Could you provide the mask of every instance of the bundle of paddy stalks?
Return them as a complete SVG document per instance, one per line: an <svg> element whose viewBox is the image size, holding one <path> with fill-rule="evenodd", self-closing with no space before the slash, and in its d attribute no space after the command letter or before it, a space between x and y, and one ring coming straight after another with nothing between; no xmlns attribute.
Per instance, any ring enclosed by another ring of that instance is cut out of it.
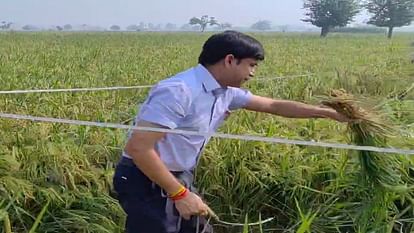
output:
<svg viewBox="0 0 414 233"><path fill-rule="evenodd" d="M329 97L321 102L322 104L332 108L353 120L348 124L348 128L350 135L351 142L356 145L363 146L387 147L387 138L395 136L396 132L390 124L386 122L377 111L363 109L358 101L351 95L342 90L332 90ZM399 155L359 150L358 154L362 171L362 177L367 183L372 185L377 188L382 188L388 191L403 192L407 191L406 181L407 175Z"/></svg>

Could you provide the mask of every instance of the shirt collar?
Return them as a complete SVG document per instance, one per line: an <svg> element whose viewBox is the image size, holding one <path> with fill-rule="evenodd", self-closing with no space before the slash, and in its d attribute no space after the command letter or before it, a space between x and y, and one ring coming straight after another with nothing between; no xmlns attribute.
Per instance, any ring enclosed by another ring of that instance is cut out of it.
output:
<svg viewBox="0 0 414 233"><path fill-rule="evenodd" d="M203 65L199 64L195 67L196 74L199 79L201 79L203 86L206 92L210 92L215 90L218 89L223 89L220 85L212 75Z"/></svg>

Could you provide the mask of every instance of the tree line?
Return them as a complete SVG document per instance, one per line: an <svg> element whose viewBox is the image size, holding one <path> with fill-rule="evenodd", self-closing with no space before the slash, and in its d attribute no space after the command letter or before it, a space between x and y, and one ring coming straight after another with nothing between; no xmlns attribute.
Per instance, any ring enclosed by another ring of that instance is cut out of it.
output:
<svg viewBox="0 0 414 233"><path fill-rule="evenodd" d="M344 27L353 21L356 15L365 9L369 13L370 17L367 24L388 29L388 38L392 37L395 28L410 25L414 18L414 0L303 0L303 9L305 9L305 18L300 20L311 24L321 29L320 36L325 38L331 31L338 31L338 28ZM214 16L204 15L200 17L192 17L187 24L183 25L180 30L196 30L205 31L208 26L215 26L215 29L226 29L234 27L231 23L225 22L221 23ZM140 24L135 24L129 25L126 29L130 31L153 30L162 30L162 25L146 24L141 22ZM272 27L271 22L267 20L260 20L249 27L254 30L270 30ZM12 22L1 21L0 25L0 29L5 30L11 29ZM60 31L65 30L72 30L70 23L62 26L55 26L55 29ZM177 25L170 23L165 25L164 29L169 30L178 30ZM35 30L36 26L26 25L21 28L24 30ZM111 25L108 30L117 31L122 29L117 25ZM282 32L286 30L282 25L281 28Z"/></svg>
<svg viewBox="0 0 414 233"><path fill-rule="evenodd" d="M379 27L384 27L388 29L388 38L391 38L393 33L394 28L410 25L414 17L414 0L335 0L304 0L304 8L307 10L305 14L306 18L301 20L310 23L320 28L321 28L321 37L325 37L334 27L343 27L349 24L361 10L366 9L370 16L370 17L367 23Z"/></svg>

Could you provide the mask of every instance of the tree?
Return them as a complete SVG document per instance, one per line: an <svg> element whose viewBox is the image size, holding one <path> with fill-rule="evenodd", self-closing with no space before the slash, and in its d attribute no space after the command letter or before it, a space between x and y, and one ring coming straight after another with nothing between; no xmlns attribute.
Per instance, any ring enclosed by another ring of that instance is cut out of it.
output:
<svg viewBox="0 0 414 233"><path fill-rule="evenodd" d="M280 31L283 32L287 32L289 28L289 25L280 25L279 28Z"/></svg>
<svg viewBox="0 0 414 233"><path fill-rule="evenodd" d="M153 29L160 31L162 30L163 26L164 25L160 23L154 26L156 27Z"/></svg>
<svg viewBox="0 0 414 233"><path fill-rule="evenodd" d="M63 27L64 30L72 30L72 25L70 24L65 24Z"/></svg>
<svg viewBox="0 0 414 233"><path fill-rule="evenodd" d="M168 30L176 30L177 29L177 25L172 23L168 23L165 25L165 29Z"/></svg>
<svg viewBox="0 0 414 233"><path fill-rule="evenodd" d="M119 31L121 29L120 26L116 25L112 25L110 28L110 30L115 31Z"/></svg>
<svg viewBox="0 0 414 233"><path fill-rule="evenodd" d="M0 27L0 29L5 30L9 29L11 27L12 23L13 22L10 22L2 21Z"/></svg>
<svg viewBox="0 0 414 233"><path fill-rule="evenodd" d="M132 24L128 26L125 28L129 31L140 31L140 30L139 26L135 24Z"/></svg>
<svg viewBox="0 0 414 233"><path fill-rule="evenodd" d="M270 30L271 28L271 22L267 20L261 20L257 22L252 25L251 28L255 30L259 30L263 31L266 30Z"/></svg>
<svg viewBox="0 0 414 233"><path fill-rule="evenodd" d="M232 24L231 24L227 22L220 24L220 28L223 29L228 29L232 28Z"/></svg>
<svg viewBox="0 0 414 233"><path fill-rule="evenodd" d="M138 27L139 27L140 30L147 30L148 29L148 25L144 22L140 22Z"/></svg>
<svg viewBox="0 0 414 233"><path fill-rule="evenodd" d="M201 27L199 26L201 25L193 25L187 24L183 24L180 28L180 30L187 31L199 31Z"/></svg>
<svg viewBox="0 0 414 233"><path fill-rule="evenodd" d="M58 31L62 31L63 29L64 28L60 26L56 26L56 28Z"/></svg>
<svg viewBox="0 0 414 233"><path fill-rule="evenodd" d="M152 23L148 23L147 27L148 25L148 30L150 30L151 31L155 29L155 25Z"/></svg>
<svg viewBox="0 0 414 233"><path fill-rule="evenodd" d="M189 24L192 25L200 25L200 28L201 32L205 32L204 31L208 24L209 25L211 26L216 25L220 25L216 19L214 18L216 17L210 17L207 15L205 15L200 18L194 17L190 19Z"/></svg>
<svg viewBox="0 0 414 233"><path fill-rule="evenodd" d="M366 5L366 7L369 13L374 14L367 23L381 27L388 27L388 38L391 38L395 27L398 27L410 25L414 18L414 0L369 0Z"/></svg>
<svg viewBox="0 0 414 233"><path fill-rule="evenodd" d="M333 27L343 27L350 23L358 12L360 8L358 0L304 0L304 8L308 11L304 14L308 17L306 19L302 19L302 21L311 23L316 26L321 28L321 37L325 37Z"/></svg>
<svg viewBox="0 0 414 233"><path fill-rule="evenodd" d="M30 31L37 30L37 27L33 25L25 25L21 28L24 30Z"/></svg>

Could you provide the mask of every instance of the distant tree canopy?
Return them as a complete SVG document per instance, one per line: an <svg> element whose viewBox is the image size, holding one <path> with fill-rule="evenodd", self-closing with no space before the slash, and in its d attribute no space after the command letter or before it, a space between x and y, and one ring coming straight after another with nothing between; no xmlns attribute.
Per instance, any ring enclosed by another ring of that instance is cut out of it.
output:
<svg viewBox="0 0 414 233"><path fill-rule="evenodd" d="M10 28L13 23L11 22L2 21L0 25L0 29L5 30L10 29Z"/></svg>
<svg viewBox="0 0 414 233"><path fill-rule="evenodd" d="M204 32L207 26L209 25L211 26L216 25L220 25L216 19L214 18L216 17L209 17L208 15L204 15L200 18L194 17L190 19L189 24L192 25L199 25L202 32Z"/></svg>
<svg viewBox="0 0 414 233"><path fill-rule="evenodd" d="M183 24L180 28L180 30L189 31L199 31L201 27L199 26L201 25L199 25Z"/></svg>
<svg viewBox="0 0 414 233"><path fill-rule="evenodd" d="M278 27L281 32L285 32L288 31L289 27L289 25L281 25Z"/></svg>
<svg viewBox="0 0 414 233"><path fill-rule="evenodd" d="M223 23L221 23L220 26L221 29L227 29L232 28L232 24L227 22Z"/></svg>
<svg viewBox="0 0 414 233"><path fill-rule="evenodd" d="M308 17L301 20L310 23L316 26L321 28L321 37L325 37L333 27L343 27L350 23L358 12L360 8L358 0L304 0L304 8L308 11L304 14Z"/></svg>
<svg viewBox="0 0 414 233"><path fill-rule="evenodd" d="M395 27L398 27L410 25L414 18L414 0L368 0L366 7L368 11L373 16L369 19L368 23L380 27L388 27L388 38L391 38Z"/></svg>
<svg viewBox="0 0 414 233"><path fill-rule="evenodd" d="M13 23L11 22L2 21L0 24L0 28L1 30L5 30L10 29L10 28Z"/></svg>
<svg viewBox="0 0 414 233"><path fill-rule="evenodd" d="M110 28L110 30L115 31L119 31L121 29L120 26L116 25L112 25Z"/></svg>
<svg viewBox="0 0 414 233"><path fill-rule="evenodd" d="M251 29L264 31L265 30L270 30L271 28L271 22L267 20L261 20L255 23L251 26Z"/></svg>
<svg viewBox="0 0 414 233"><path fill-rule="evenodd" d="M140 27L139 26L135 24L132 24L128 26L125 28L129 31L140 31Z"/></svg>
<svg viewBox="0 0 414 233"><path fill-rule="evenodd" d="M72 30L72 25L70 24L65 24L63 27L64 30Z"/></svg>
<svg viewBox="0 0 414 233"><path fill-rule="evenodd" d="M176 30L177 29L177 25L172 23L168 23L165 25L165 29L170 30Z"/></svg>
<svg viewBox="0 0 414 233"><path fill-rule="evenodd" d="M21 28L24 30L33 31L31 30L35 30L38 28L36 26L30 25L25 25Z"/></svg>

